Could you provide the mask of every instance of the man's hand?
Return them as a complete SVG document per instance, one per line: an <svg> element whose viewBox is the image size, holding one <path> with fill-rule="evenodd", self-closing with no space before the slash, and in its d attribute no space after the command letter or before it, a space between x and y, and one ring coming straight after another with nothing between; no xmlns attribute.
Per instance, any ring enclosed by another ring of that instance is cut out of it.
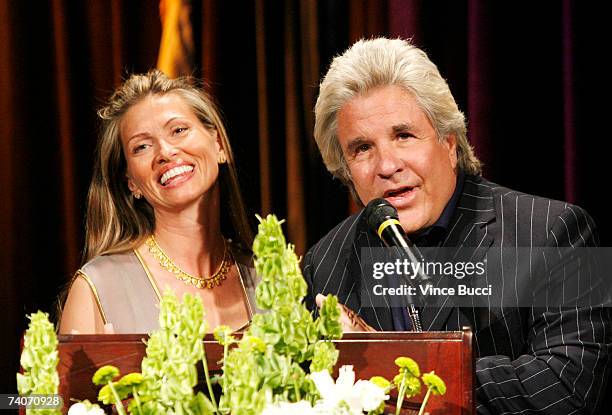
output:
<svg viewBox="0 0 612 415"><path fill-rule="evenodd" d="M352 310L345 306L344 304L338 303L338 307L341 314L340 319L343 331L344 332L375 332L376 330L370 326L360 317ZM318 307L321 308L323 302L327 297L321 294L317 294L315 300Z"/></svg>

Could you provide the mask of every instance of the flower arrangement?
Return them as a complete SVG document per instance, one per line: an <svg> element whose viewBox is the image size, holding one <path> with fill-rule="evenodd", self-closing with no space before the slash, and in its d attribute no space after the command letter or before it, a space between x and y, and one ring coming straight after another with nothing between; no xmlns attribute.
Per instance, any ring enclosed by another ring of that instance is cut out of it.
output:
<svg viewBox="0 0 612 415"><path fill-rule="evenodd" d="M314 319L302 302L307 290L293 246L285 242L280 221L271 214L265 219L258 217L260 224L253 246L256 270L261 279L256 289L256 300L259 308L266 311L254 316L251 324L240 339L233 336L230 327L220 326L214 330L215 339L224 347L221 376L212 378L209 373L203 339L208 330L204 308L200 298L186 294L180 302L172 292L166 292L160 302L159 329L152 333L146 343L146 354L141 365L141 373L129 373L122 377L117 367L105 366L97 370L92 379L93 383L101 386L97 400L104 405L114 405L118 414L148 415L153 414L233 415L320 414L354 415L366 413L372 415L383 414L391 389L398 388L397 415L400 411L402 400L421 393L421 379L427 390L420 414L431 395L443 395L446 389L443 381L432 372L421 376L417 362L404 356L395 360L399 372L392 382L380 377L356 381L352 366L342 366L335 382L331 374L340 354L332 341L343 337L336 297L328 295L321 308L318 318ZM57 393L57 339L45 313L31 315L30 327L26 334L21 362L25 373L18 375L19 394L44 393ZM89 414L96 415L104 413L98 404L83 401L71 405L69 415ZM202 365L207 391L193 391L198 382L197 366ZM214 393L213 384L220 384L222 392L218 400ZM32 409L33 414L57 414L61 412L36 412ZM123 403L127 400L127 413Z"/></svg>
<svg viewBox="0 0 612 415"><path fill-rule="evenodd" d="M49 322L48 314L39 311L29 316L30 321L29 327L24 336L23 347L20 362L25 373L17 373L17 385L19 394L23 396L34 395L48 395L57 394L59 386L59 377L57 371L57 366L59 362L57 347L58 342L53 324ZM62 413L57 409L33 409L29 413L41 415L58 415Z"/></svg>

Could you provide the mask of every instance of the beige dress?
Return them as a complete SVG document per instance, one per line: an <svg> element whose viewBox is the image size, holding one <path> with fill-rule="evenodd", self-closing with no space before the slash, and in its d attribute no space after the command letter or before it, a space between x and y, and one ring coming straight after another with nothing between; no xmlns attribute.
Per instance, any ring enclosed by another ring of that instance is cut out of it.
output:
<svg viewBox="0 0 612 415"><path fill-rule="evenodd" d="M162 294L156 284L145 262L136 250L125 253L99 256L86 263L76 274L82 276L90 286L94 294L98 306L105 324L112 323L115 333L149 333L158 328L159 302ZM251 256L239 250L232 246L232 252L237 264L242 287L243 288L250 320L253 313L257 312L255 298L255 288L258 280L253 265Z"/></svg>

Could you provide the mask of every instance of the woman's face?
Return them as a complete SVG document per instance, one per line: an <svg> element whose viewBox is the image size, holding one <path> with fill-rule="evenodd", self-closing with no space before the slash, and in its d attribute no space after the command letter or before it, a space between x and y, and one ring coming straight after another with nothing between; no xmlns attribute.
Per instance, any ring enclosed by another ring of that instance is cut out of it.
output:
<svg viewBox="0 0 612 415"><path fill-rule="evenodd" d="M141 193L155 210L176 211L198 202L213 188L216 183L219 171L217 159L223 152L217 132L206 128L180 96L171 93L166 95L157 95L149 96L129 109L125 114L120 124L120 134L124 153L127 163L128 186L131 191Z"/></svg>

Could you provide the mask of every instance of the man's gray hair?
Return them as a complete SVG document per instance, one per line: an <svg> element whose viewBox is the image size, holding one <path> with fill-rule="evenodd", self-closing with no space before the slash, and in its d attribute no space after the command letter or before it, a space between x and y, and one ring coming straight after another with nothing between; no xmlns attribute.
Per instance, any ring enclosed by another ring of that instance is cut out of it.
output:
<svg viewBox="0 0 612 415"><path fill-rule="evenodd" d="M440 140L445 140L449 134L455 134L457 142L458 167L466 174L481 175L481 163L475 155L466 137L466 124L464 114L459 110L446 81L441 76L435 64L429 60L426 53L406 40L400 39L377 38L366 40L359 40L341 55L334 58L327 73L320 85L320 91L315 107L315 121L314 136L327 169L349 187L353 196L357 196L337 136L337 115L342 106L354 97L379 87L390 86L398 86L411 93L432 124Z"/></svg>

